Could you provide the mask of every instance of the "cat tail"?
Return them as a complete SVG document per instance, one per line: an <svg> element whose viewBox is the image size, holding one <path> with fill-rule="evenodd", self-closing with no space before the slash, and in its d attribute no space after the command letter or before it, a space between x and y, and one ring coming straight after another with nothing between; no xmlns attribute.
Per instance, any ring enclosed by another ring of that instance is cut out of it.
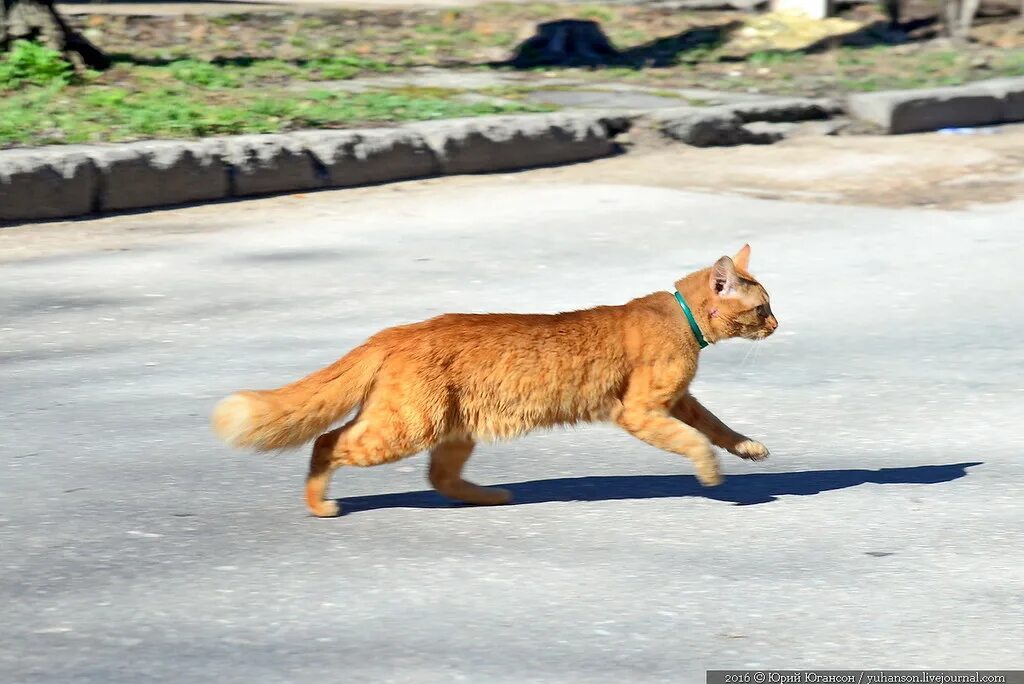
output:
<svg viewBox="0 0 1024 684"><path fill-rule="evenodd" d="M214 409L211 421L214 432L230 446L266 451L298 446L320 435L364 400L383 361L383 355L365 343L332 364L293 383L274 390L248 390L237 392L220 401Z"/></svg>

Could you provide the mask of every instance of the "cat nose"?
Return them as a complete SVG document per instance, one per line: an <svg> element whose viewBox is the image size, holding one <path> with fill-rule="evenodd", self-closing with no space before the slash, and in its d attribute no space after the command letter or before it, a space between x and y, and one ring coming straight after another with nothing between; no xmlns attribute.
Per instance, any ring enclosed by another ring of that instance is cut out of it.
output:
<svg viewBox="0 0 1024 684"><path fill-rule="evenodd" d="M776 318L774 317L773 317L768 320L769 327L772 331L776 330L778 326L778 322Z"/></svg>

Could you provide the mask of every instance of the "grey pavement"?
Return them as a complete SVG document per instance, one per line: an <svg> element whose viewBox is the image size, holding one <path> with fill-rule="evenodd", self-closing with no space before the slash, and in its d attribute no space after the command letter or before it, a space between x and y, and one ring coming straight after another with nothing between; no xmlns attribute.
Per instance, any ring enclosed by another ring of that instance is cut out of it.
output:
<svg viewBox="0 0 1024 684"><path fill-rule="evenodd" d="M1024 410L1021 205L995 205L957 213L797 204L624 185L528 184L508 175L464 186L451 179L408 192L393 188L330 192L3 231L0 247L0 681L7 683L91 682L701 682L707 668L1024 668L1024 451L1018 425ZM390 466L339 472L332 488L348 514L328 521L308 517L300 498L307 451L271 456L232 451L215 440L206 423L213 403L236 388L277 386L326 364L379 328L448 311L556 311L621 301L670 286L674 279L747 242L753 244L752 268L771 292L780 330L764 343L730 342L705 350L694 393L727 422L770 446L770 460L751 464L723 454L726 485L701 490L688 463L602 425L554 431L480 449L468 467L472 480L512 487L518 503L493 509L452 506L426 490L423 456Z"/></svg>

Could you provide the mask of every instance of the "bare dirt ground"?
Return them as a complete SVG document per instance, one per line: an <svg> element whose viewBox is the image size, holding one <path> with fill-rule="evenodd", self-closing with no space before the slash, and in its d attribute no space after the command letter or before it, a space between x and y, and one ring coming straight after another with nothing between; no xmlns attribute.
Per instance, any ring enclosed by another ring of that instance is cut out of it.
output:
<svg viewBox="0 0 1024 684"><path fill-rule="evenodd" d="M973 205L1002 203L1024 198L1024 125L1004 127L992 135L951 135L938 133L898 136L799 137L767 146L750 145L702 149L681 145L667 146L642 138L624 155L586 163L498 176L508 183L577 183L622 184L751 196L766 199L897 208L918 207L957 211ZM438 183L471 185L493 182L494 176L466 176L401 184L403 191L413 191Z"/></svg>
<svg viewBox="0 0 1024 684"><path fill-rule="evenodd" d="M613 182L741 194L763 198L891 207L930 207L942 209L961 209L971 204L1007 202L1024 197L1024 125L1008 126L991 135L952 135L937 133L901 136L801 137L766 146L748 146L702 149L686 147L642 147L635 153L582 165L533 172L529 178L542 183L563 178L587 182Z"/></svg>

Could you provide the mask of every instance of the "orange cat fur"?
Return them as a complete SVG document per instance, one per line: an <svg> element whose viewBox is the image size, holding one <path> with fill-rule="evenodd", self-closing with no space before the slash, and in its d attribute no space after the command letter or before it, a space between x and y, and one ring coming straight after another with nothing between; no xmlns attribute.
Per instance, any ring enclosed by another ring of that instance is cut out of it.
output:
<svg viewBox="0 0 1024 684"><path fill-rule="evenodd" d="M266 450L294 447L315 438L306 488L306 503L314 516L337 516L338 505L325 497L332 472L340 466L371 466L395 461L430 449L429 481L441 494L473 504L501 504L511 500L507 490L480 487L461 478L475 441L509 439L540 427L591 421L612 421L645 443L692 459L699 482L710 487L723 481L712 443L743 458L759 460L768 456L765 446L730 429L687 392L698 366L699 343L673 293L662 291L623 304L557 314L447 314L422 322L385 329L328 367L276 390L242 391L220 401L211 418L215 431L230 445ZM750 248L746 244L733 258L722 257L712 266L689 275L675 283L708 343L735 337L763 339L778 327L765 290L747 271ZM355 416L345 426L321 433L358 406Z"/></svg>

